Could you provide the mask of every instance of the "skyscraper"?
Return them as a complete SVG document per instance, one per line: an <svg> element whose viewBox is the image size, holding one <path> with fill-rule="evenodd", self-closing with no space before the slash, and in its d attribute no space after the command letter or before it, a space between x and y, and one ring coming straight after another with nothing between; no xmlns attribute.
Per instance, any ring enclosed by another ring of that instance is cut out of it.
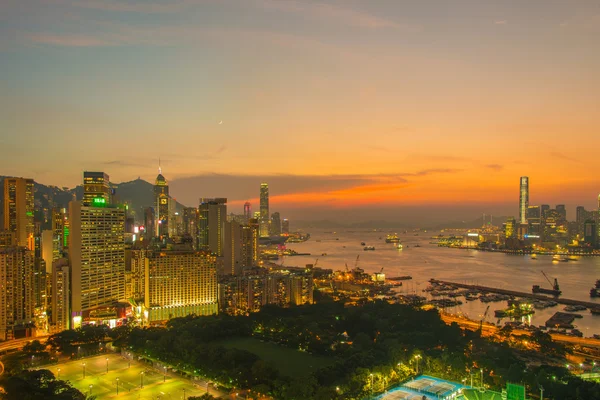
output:
<svg viewBox="0 0 600 400"><path fill-rule="evenodd" d="M84 171L83 176L83 185L84 189L83 200L83 205L88 206L95 204L109 204L112 202L109 176L103 172L96 172Z"/></svg>
<svg viewBox="0 0 600 400"><path fill-rule="evenodd" d="M4 183L4 230L13 233L18 246L26 247L30 250L33 250L34 220L34 183L33 179L17 178L5 178Z"/></svg>
<svg viewBox="0 0 600 400"><path fill-rule="evenodd" d="M270 231L270 235L277 236L281 235L281 222L280 213L278 212L274 212L271 216Z"/></svg>
<svg viewBox="0 0 600 400"><path fill-rule="evenodd" d="M161 172L163 172L159 166L159 173L156 179L154 187L154 192L155 216L156 220L155 229L156 237L160 238L163 237L167 237L169 233L169 187L167 182Z"/></svg>
<svg viewBox="0 0 600 400"><path fill-rule="evenodd" d="M71 279L73 327L78 327L85 312L89 312L95 308L110 306L116 302L125 298L125 259L124 255L125 247L124 237L125 227L125 210L109 204L98 207L91 207L83 206L81 202L74 201L69 204L69 220L71 225L69 255L69 259L71 267Z"/></svg>
<svg viewBox="0 0 600 400"><path fill-rule="evenodd" d="M6 247L0 249L0 298L0 340L7 340L19 337L29 336L28 328L33 327L34 321L35 298L34 291L34 253L22 247Z"/></svg>
<svg viewBox="0 0 600 400"><path fill-rule="evenodd" d="M519 210L520 224L527 224L527 210L529 206L529 178L524 176L520 178L520 189Z"/></svg>
<svg viewBox="0 0 600 400"><path fill-rule="evenodd" d="M52 310L51 319L51 325L53 326L53 330L57 332L67 329L71 326L70 321L70 268L68 260L64 258L59 259L54 261L52 265L52 297L51 306Z"/></svg>
<svg viewBox="0 0 600 400"><path fill-rule="evenodd" d="M248 225L248 221L252 218L251 205L248 201L244 205L244 223Z"/></svg>
<svg viewBox="0 0 600 400"><path fill-rule="evenodd" d="M200 250L209 251L221 258L224 253L224 226L227 216L227 198L201 198L199 206L198 242Z"/></svg>
<svg viewBox="0 0 600 400"><path fill-rule="evenodd" d="M261 183L260 190L260 237L268 237L269 235L269 189L267 183Z"/></svg>
<svg viewBox="0 0 600 400"><path fill-rule="evenodd" d="M282 222L282 234L286 235L289 234L289 229L290 231L289 225L289 221L286 217Z"/></svg>
<svg viewBox="0 0 600 400"><path fill-rule="evenodd" d="M556 210L561 216L562 218L566 223L567 219L567 215L566 206L563 204L558 204L560 205L556 205Z"/></svg>

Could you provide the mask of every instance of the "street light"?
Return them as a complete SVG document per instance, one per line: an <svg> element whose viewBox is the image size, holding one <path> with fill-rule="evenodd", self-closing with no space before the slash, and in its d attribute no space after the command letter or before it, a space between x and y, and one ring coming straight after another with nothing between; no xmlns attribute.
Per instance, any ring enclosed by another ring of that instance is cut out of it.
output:
<svg viewBox="0 0 600 400"><path fill-rule="evenodd" d="M423 357L420 355L415 355L416 363L416 373L418 376L419 372L419 360Z"/></svg>
<svg viewBox="0 0 600 400"><path fill-rule="evenodd" d="M166 373L167 367L165 366L163 367L164 373L163 378L163 382L166 382ZM208 388L208 383L207 385L207 390Z"/></svg>
<svg viewBox="0 0 600 400"><path fill-rule="evenodd" d="M85 370L86 364L87 363L82 363L83 373L83 379L85 379L85 374L86 368Z"/></svg>
<svg viewBox="0 0 600 400"><path fill-rule="evenodd" d="M89 394L91 397L92 393L93 384L90 384L89 387Z"/></svg>
<svg viewBox="0 0 600 400"><path fill-rule="evenodd" d="M483 375L483 368L480 369L481 377L481 387L484 388Z"/></svg>
<svg viewBox="0 0 600 400"><path fill-rule="evenodd" d="M373 391L373 377L374 377L372 373L370 373L371 382L370 387L372 393Z"/></svg>
<svg viewBox="0 0 600 400"><path fill-rule="evenodd" d="M61 369L59 367L57 370L57 380L58 378L59 380L60 374Z"/></svg>
<svg viewBox="0 0 600 400"><path fill-rule="evenodd" d="M119 378L116 378L116 394L118 397L119 391Z"/></svg>
<svg viewBox="0 0 600 400"><path fill-rule="evenodd" d="M106 372L108 375L108 368L109 360L110 359L106 358Z"/></svg>
<svg viewBox="0 0 600 400"><path fill-rule="evenodd" d="M185 388L181 389L183 390L183 400L186 400L186 392Z"/></svg>
<svg viewBox="0 0 600 400"><path fill-rule="evenodd" d="M140 388L141 390L143 387L143 381L144 371L140 372L141 381Z"/></svg>

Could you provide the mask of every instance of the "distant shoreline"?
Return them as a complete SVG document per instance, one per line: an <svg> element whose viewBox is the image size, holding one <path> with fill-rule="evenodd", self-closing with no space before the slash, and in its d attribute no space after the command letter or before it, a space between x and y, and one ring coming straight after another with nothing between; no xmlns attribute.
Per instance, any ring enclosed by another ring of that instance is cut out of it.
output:
<svg viewBox="0 0 600 400"><path fill-rule="evenodd" d="M545 251L545 252L529 250L520 250L498 249L482 249L474 247L460 246L458 247L452 246L436 245L439 247L443 247L453 249L468 250L472 250L484 252L502 253L506 254L517 255L529 255L552 256L567 256L590 257L596 257L600 256L600 253L588 253L566 252L553 252Z"/></svg>

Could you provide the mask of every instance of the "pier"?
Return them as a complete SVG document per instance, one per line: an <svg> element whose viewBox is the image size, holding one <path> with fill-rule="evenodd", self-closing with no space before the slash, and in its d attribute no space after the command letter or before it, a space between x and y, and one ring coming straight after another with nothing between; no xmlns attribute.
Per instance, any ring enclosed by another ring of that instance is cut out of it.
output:
<svg viewBox="0 0 600 400"><path fill-rule="evenodd" d="M443 284L453 286L458 288L471 289L483 292L502 294L513 296L540 300L544 301L553 300L560 304L571 305L580 305L590 309L600 309L600 303L589 302L571 299L566 299L558 297L553 297L536 294L529 292L522 292L511 290L490 287L478 285L471 285L441 280L431 279L430 282L433 283Z"/></svg>

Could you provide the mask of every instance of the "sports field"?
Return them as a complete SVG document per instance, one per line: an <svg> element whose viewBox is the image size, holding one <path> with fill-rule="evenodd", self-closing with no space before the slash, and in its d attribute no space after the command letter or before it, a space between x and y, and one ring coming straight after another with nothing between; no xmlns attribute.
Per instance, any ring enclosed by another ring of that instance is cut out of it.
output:
<svg viewBox="0 0 600 400"><path fill-rule="evenodd" d="M182 399L191 396L198 396L206 393L206 385L205 381L199 381L195 384L188 380L176 375L171 371L167 371L166 378L164 374L141 362L125 359L119 354L106 354L53 365L46 368L53 372L59 379L66 380L83 393L95 395L97 399L158 399L173 400ZM210 392L214 397L218 397L222 394L209 387ZM108 374L107 371L107 358L108 360Z"/></svg>
<svg viewBox="0 0 600 400"><path fill-rule="evenodd" d="M333 364L334 360L324 357L312 355L307 353L281 346L274 343L263 342L254 338L233 338L220 342L224 347L235 348L248 351L258 356L265 361L273 363L275 367L281 374L292 377L305 376L323 367Z"/></svg>

